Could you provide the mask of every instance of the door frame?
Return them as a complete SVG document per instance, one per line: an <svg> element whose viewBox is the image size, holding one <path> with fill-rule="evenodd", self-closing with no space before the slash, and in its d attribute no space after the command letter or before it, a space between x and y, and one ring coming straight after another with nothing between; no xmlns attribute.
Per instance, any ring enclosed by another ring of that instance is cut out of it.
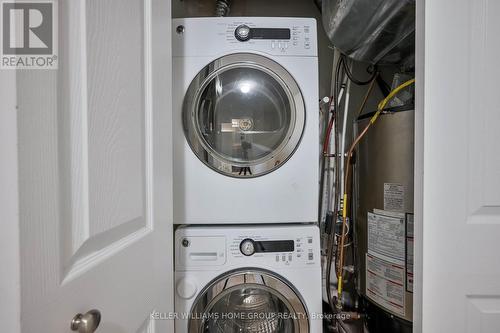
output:
<svg viewBox="0 0 500 333"><path fill-rule="evenodd" d="M424 75L425 57L425 0L416 0L416 23L415 71L416 80L415 87L415 123L414 172L414 217L415 221L414 226L414 283L413 306L413 333L422 333L422 320L423 266L423 244L424 240L423 201L424 187L423 189L424 175L424 111L424 85L425 79Z"/></svg>
<svg viewBox="0 0 500 333"><path fill-rule="evenodd" d="M20 298L20 274L19 241L18 180L17 105L16 70L1 70L0 83L0 100L2 104L0 114L0 219L1 223L0 242L0 263L2 263L2 274L0 274L0 288L2 297L0 299L0 320L3 330L10 332L20 332L20 319L21 315Z"/></svg>

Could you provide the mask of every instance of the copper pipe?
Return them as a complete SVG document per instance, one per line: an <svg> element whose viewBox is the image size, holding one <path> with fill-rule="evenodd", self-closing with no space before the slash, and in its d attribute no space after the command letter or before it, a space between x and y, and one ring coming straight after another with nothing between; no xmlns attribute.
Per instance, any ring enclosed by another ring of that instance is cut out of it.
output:
<svg viewBox="0 0 500 333"><path fill-rule="evenodd" d="M343 273L344 259L344 252L345 236L347 221L347 214L348 207L344 206L343 209L347 212L343 214L342 223L342 229L340 239L340 243L338 246L340 252L339 255L339 264L337 268L339 277L339 281ZM345 176L344 180L345 188L345 194L347 194L347 186L350 172L350 164L352 155L354 150L356 146L366 133L372 124L372 122L369 122L351 145L347 155L347 159L345 167ZM337 303L337 307L341 309L341 293L343 289L339 288L339 293ZM349 203L344 200L344 205L347 205Z"/></svg>
<svg viewBox="0 0 500 333"><path fill-rule="evenodd" d="M357 117L359 117L361 114L364 108L373 89L377 78L379 74L379 72L377 72L374 77L372 81L371 81L367 91L361 104L359 108L357 113Z"/></svg>

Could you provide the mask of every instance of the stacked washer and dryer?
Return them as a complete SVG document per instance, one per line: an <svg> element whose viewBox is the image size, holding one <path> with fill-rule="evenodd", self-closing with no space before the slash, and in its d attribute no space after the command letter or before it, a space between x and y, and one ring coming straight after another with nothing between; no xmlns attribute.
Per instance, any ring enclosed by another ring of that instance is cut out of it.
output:
<svg viewBox="0 0 500 333"><path fill-rule="evenodd" d="M219 17L173 19L173 94L174 186L174 222L180 226L175 232L176 333L215 332L290 333L321 332L322 320L320 237L317 225L318 189L318 70L316 24L314 19L296 18Z"/></svg>

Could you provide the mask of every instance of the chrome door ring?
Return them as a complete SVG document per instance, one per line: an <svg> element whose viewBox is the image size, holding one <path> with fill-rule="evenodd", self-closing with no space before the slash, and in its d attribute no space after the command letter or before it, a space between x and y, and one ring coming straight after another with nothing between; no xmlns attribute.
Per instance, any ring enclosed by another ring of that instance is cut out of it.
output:
<svg viewBox="0 0 500 333"><path fill-rule="evenodd" d="M190 84L185 96L183 106L183 126L186 139L197 158L210 168L224 175L240 178L250 178L264 175L275 170L284 164L293 154L298 147L305 127L306 118L304 100L299 87L291 75L278 63L264 56L248 53L235 53L216 59L200 71ZM270 76L280 85L287 95L292 119L287 133L281 144L271 153L261 158L248 162L229 160L211 147L203 137L199 126L198 107L204 104L200 97L206 88L216 76L234 68L250 68L258 70Z"/></svg>
<svg viewBox="0 0 500 333"><path fill-rule="evenodd" d="M218 301L226 295L241 288L256 288L265 290L280 299L288 308L292 317L294 318L294 333L309 333L309 315L303 301L301 296L292 285L288 281L274 273L266 270L251 268L245 268L227 272L221 275L208 284L199 294L193 304L191 311L191 316L188 326L188 332L193 333L203 333L204 325L206 320L209 316L206 315Z"/></svg>

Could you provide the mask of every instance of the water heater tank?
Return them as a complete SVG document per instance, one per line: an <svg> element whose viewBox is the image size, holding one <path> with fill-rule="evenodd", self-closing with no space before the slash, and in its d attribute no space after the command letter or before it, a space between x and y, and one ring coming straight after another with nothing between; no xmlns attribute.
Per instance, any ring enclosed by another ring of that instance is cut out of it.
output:
<svg viewBox="0 0 500 333"><path fill-rule="evenodd" d="M414 63L415 35L415 0L322 0L322 17L324 28L333 45L339 49L345 55L355 60L372 63L387 64L398 64L412 68Z"/></svg>
<svg viewBox="0 0 500 333"><path fill-rule="evenodd" d="M357 150L355 165L355 196L354 211L358 266L358 291L364 297L371 308L377 308L378 312L385 313L388 321L401 328L386 330L379 327L374 331L411 332L413 304L413 256L414 162L414 110L409 110L388 114L382 114L360 143ZM356 121L357 131L362 130L369 121L369 117Z"/></svg>

